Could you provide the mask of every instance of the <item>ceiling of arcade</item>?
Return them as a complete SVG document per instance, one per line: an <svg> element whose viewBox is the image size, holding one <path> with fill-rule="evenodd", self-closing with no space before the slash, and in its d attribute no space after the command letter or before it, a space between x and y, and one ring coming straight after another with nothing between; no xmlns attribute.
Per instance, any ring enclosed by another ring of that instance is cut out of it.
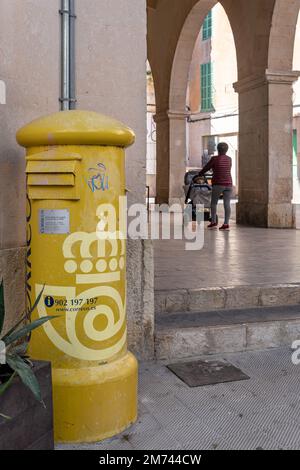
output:
<svg viewBox="0 0 300 470"><path fill-rule="evenodd" d="M239 79L243 79L264 74L267 68L284 70L291 66L293 52L294 36L300 4L300 0L221 0L220 2L224 8L230 21L236 45ZM191 56L194 45L202 23L209 10L216 4L217 0L147 0L148 10L148 56L155 82L158 101L163 101L162 108L166 108L170 89L172 74L176 60L187 60Z"/></svg>

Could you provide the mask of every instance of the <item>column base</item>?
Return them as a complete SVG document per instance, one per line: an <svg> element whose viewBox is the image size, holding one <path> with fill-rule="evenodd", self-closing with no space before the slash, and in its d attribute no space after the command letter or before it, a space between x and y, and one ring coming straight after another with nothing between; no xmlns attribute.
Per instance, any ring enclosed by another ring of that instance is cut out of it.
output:
<svg viewBox="0 0 300 470"><path fill-rule="evenodd" d="M138 365L136 359L131 353L127 353L125 356L111 363L94 367L90 367L79 369L53 369L53 392L55 441L61 443L80 443L97 442L114 436L120 433L135 422L137 418L137 399Z"/></svg>
<svg viewBox="0 0 300 470"><path fill-rule="evenodd" d="M268 228L284 228L291 229L295 228L295 221L293 205L292 203L287 203L283 204L268 204Z"/></svg>
<svg viewBox="0 0 300 470"><path fill-rule="evenodd" d="M243 225L268 228L286 228L290 229L295 227L294 212L292 203L276 204L263 204L255 203L239 202L237 205L237 223Z"/></svg>
<svg viewBox="0 0 300 470"><path fill-rule="evenodd" d="M173 197L169 198L169 206L176 205L181 206L179 207L184 208L185 202L185 198L183 197Z"/></svg>

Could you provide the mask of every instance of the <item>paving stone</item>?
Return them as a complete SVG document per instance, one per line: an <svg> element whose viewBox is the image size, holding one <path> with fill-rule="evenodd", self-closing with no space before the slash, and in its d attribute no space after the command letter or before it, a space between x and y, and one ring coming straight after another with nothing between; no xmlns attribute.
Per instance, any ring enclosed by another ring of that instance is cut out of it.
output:
<svg viewBox="0 0 300 470"><path fill-rule="evenodd" d="M258 429L262 430L266 430L265 433L271 426L271 428L278 425L281 425L282 423L291 421L291 417L287 413L287 407L280 407L282 408L265 409L258 411L248 413L244 413L243 418L245 426L258 430Z"/></svg>
<svg viewBox="0 0 300 470"><path fill-rule="evenodd" d="M155 309L156 313L173 313L185 311L198 312L208 312L216 310L221 311L231 309L251 308L262 307L274 307L294 305L300 305L300 285L296 284L275 285L245 286L217 287L205 287L197 289L190 289L186 290L182 289L159 290L155 292Z"/></svg>
<svg viewBox="0 0 300 470"><path fill-rule="evenodd" d="M285 332L280 322L265 322L260 324L257 323L253 324L248 324L246 328L246 346L249 350L269 348L274 348L282 346L285 344Z"/></svg>
<svg viewBox="0 0 300 470"><path fill-rule="evenodd" d="M57 449L122 450L262 450L294 450L300 448L300 397L298 392L300 367L290 367L290 347L270 350L227 354L214 356L215 360L226 359L251 373L249 382L217 385L192 389L184 385L178 388L178 378L167 370L165 364L155 363L140 364L140 374L143 384L149 384L140 390L140 412L138 422L119 436L100 443L62 446L57 446ZM282 368L288 369L288 375L282 375Z"/></svg>
<svg viewBox="0 0 300 470"><path fill-rule="evenodd" d="M168 312L176 312L186 310L188 309L188 292L184 290L179 290L175 291L168 291L165 296L165 311Z"/></svg>
<svg viewBox="0 0 300 470"><path fill-rule="evenodd" d="M288 446L292 446L293 450L300 450L300 425L292 421L290 422L286 422L277 424L274 426L269 426L267 433L270 437L278 442L282 449Z"/></svg>
<svg viewBox="0 0 300 470"><path fill-rule="evenodd" d="M285 326L286 341L290 343L292 345L293 342L295 341L299 341L300 339L300 321L298 322L296 321L292 323L286 323Z"/></svg>
<svg viewBox="0 0 300 470"><path fill-rule="evenodd" d="M227 437L225 441L227 445L229 450L280 450L280 444L274 439L266 433L256 431L251 433L243 432L237 432L233 433Z"/></svg>
<svg viewBox="0 0 300 470"><path fill-rule="evenodd" d="M225 293L225 309L237 308L244 307L242 308L251 307L255 307L259 305L260 293L261 289L257 286L236 286L232 287L224 287Z"/></svg>
<svg viewBox="0 0 300 470"><path fill-rule="evenodd" d="M130 443L134 448L136 450L182 450L182 446L174 437L164 430L159 432L149 433L142 433L136 434L130 438Z"/></svg>
<svg viewBox="0 0 300 470"><path fill-rule="evenodd" d="M205 354L213 354L239 352L245 350L249 351L276 348L289 345L300 338L300 315L299 306L292 306L260 307L248 309L234 309L221 311L201 312L189 312L164 315L158 315L156 319L155 350L157 359L180 359Z"/></svg>
<svg viewBox="0 0 300 470"><path fill-rule="evenodd" d="M188 291L188 310L198 312L203 311L207 311L221 309L225 308L225 293L224 289L216 287L217 288L206 288L191 290Z"/></svg>
<svg viewBox="0 0 300 470"><path fill-rule="evenodd" d="M162 398L155 397L155 400L151 401L148 401L145 405L149 411L161 425L166 426L169 424L172 425L179 425L183 422L188 422L192 419L195 419L195 416L191 410L177 399L176 397L171 394Z"/></svg>
<svg viewBox="0 0 300 470"><path fill-rule="evenodd" d="M155 306L155 312L158 313L165 312L166 310L166 297L167 293L164 291L156 291L155 294L154 298Z"/></svg>
<svg viewBox="0 0 300 470"><path fill-rule="evenodd" d="M276 285L297 283L293 296L293 303L298 294L300 275L300 265L296 254L300 252L300 232L296 230L282 230L258 229L234 225L224 244L224 234L205 230L205 244L202 250L189 252L185 250L185 242L171 241L165 242L160 240L154 241L155 271L155 288L167 290L180 289L195 289L219 286L226 287L239 286ZM282 252L286 261L282 263ZM178 266L183 268L178 270Z"/></svg>
<svg viewBox="0 0 300 470"><path fill-rule="evenodd" d="M216 430L201 421L203 420L195 418L188 423L182 423L181 426L170 426L166 428L166 432L170 433L171 436L176 439L176 441L180 442L184 450L207 450L214 450L218 444L218 440L222 437Z"/></svg>
<svg viewBox="0 0 300 470"><path fill-rule="evenodd" d="M293 305L300 304L300 286L292 284L292 285L287 284L285 285L276 285L268 287L264 287L261 292L260 302L262 306L285 305Z"/></svg>
<svg viewBox="0 0 300 470"><path fill-rule="evenodd" d="M243 325L238 326L191 329L191 328L163 331L156 331L156 357L160 359L175 359L187 357L198 356L204 354L217 354L221 352L225 352L242 351L245 347L245 329Z"/></svg>

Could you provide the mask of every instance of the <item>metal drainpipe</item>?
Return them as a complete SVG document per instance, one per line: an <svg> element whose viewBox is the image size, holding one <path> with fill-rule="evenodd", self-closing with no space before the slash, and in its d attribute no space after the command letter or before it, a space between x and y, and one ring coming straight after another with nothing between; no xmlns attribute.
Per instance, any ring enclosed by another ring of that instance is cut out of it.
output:
<svg viewBox="0 0 300 470"><path fill-rule="evenodd" d="M75 9L75 0L70 0L70 109L75 109L77 100L76 99L76 78L75 57L75 24L76 20Z"/></svg>
<svg viewBox="0 0 300 470"><path fill-rule="evenodd" d="M75 109L76 105L75 88L75 0L61 0L61 8L60 13L62 18L61 25L61 95L60 99L61 105L61 110L63 111L71 109Z"/></svg>

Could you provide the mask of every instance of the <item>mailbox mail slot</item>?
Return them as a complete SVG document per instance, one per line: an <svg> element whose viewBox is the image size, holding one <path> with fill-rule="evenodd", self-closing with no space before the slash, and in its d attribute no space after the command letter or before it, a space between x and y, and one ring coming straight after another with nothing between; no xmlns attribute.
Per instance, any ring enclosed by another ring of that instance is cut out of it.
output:
<svg viewBox="0 0 300 470"><path fill-rule="evenodd" d="M30 186L75 186L75 175L69 174L28 174L27 184Z"/></svg>
<svg viewBox="0 0 300 470"><path fill-rule="evenodd" d="M42 161L35 159L38 157L34 156L34 161L29 156L26 170L27 176L27 185L29 198L35 200L52 200L56 199L63 200L80 200L76 185L76 173L78 162L76 161L62 161L53 159L53 160ZM44 156L49 158L49 152L45 152L44 154L39 154L39 157Z"/></svg>

